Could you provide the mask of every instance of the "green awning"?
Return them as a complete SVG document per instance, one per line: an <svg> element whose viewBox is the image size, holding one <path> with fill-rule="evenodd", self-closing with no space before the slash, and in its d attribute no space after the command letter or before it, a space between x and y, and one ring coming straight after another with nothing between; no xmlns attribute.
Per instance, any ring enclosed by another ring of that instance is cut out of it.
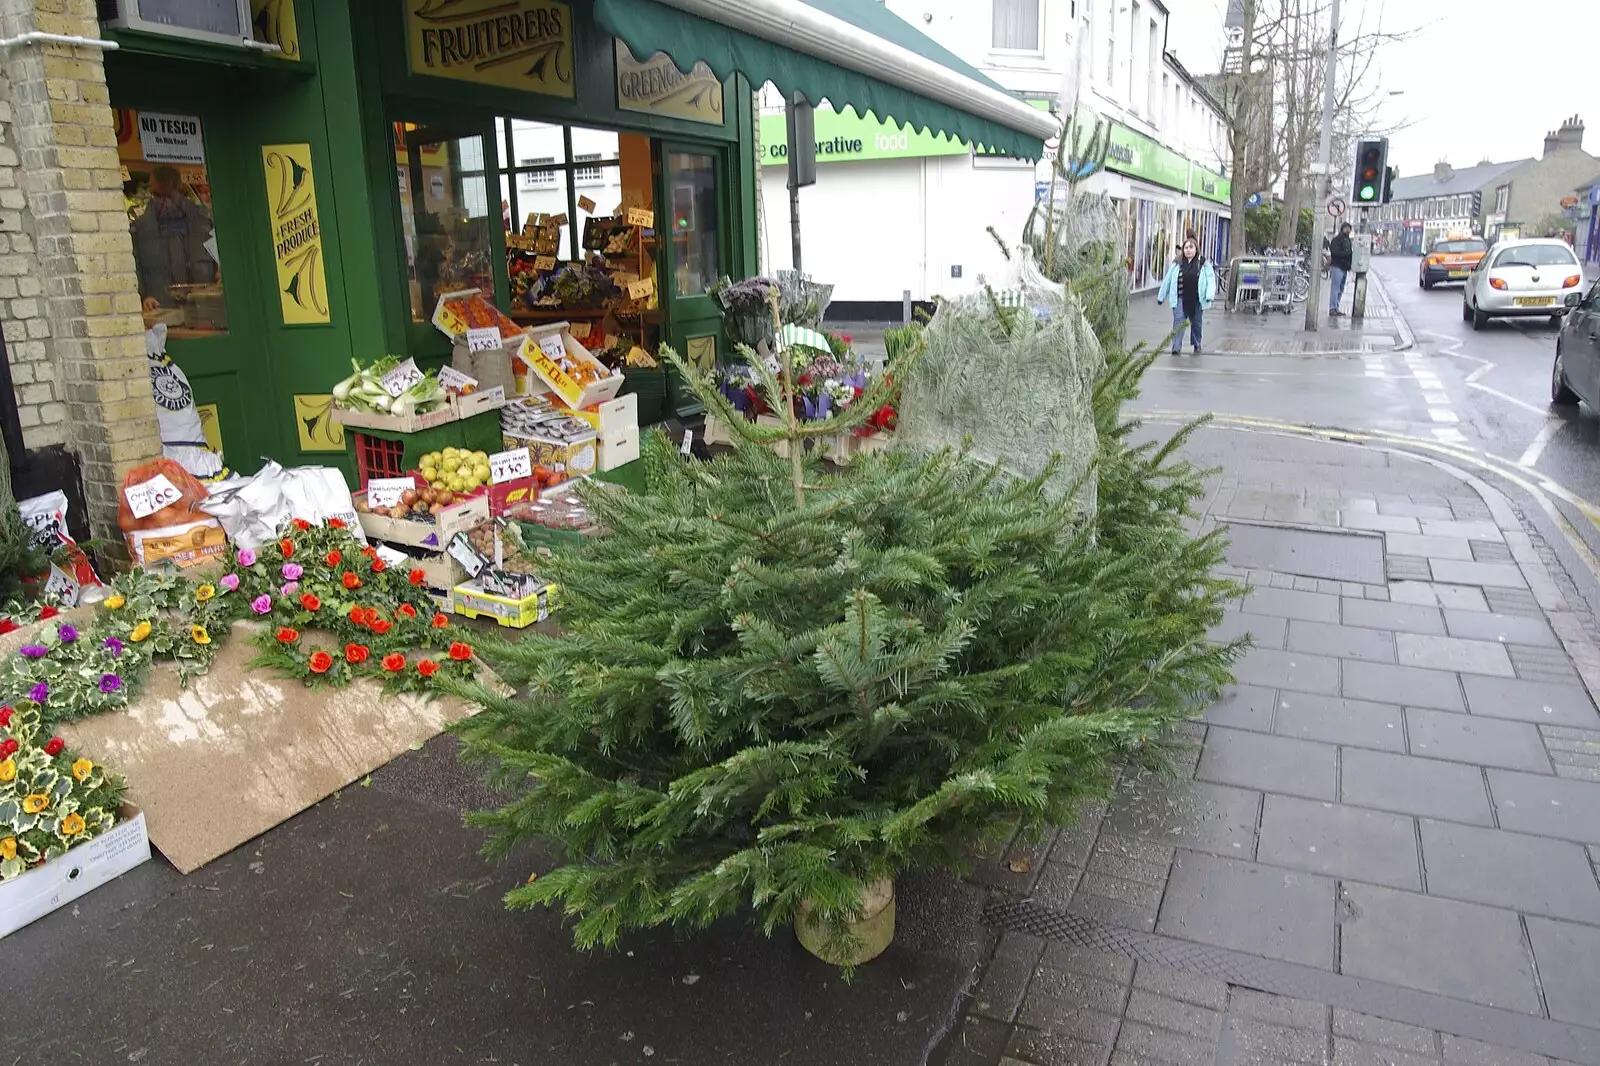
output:
<svg viewBox="0 0 1600 1066"><path fill-rule="evenodd" d="M1029 159L1039 159L1052 120L1018 99L1011 109L1000 86L873 0L789 0L788 9L808 8L846 23L876 39L875 44L907 59L909 67L929 70L935 64L946 96L965 79L974 101L982 100L985 106L964 108L796 49L780 16L768 20L772 40L655 0L594 0L595 19L604 31L624 41L635 56L644 59L658 52L668 53L682 70L704 61L721 79L741 72L756 86L769 81L786 94L799 93L814 105L826 100L838 111L848 106L859 114L952 136L986 150ZM904 76L898 80L916 82L917 78Z"/></svg>

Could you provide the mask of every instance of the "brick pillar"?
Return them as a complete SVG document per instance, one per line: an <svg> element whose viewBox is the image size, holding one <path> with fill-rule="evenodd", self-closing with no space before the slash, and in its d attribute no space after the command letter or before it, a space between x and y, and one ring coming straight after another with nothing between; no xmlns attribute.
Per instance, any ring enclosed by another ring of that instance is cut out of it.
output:
<svg viewBox="0 0 1600 1066"><path fill-rule="evenodd" d="M35 43L13 47L0 57L9 92L12 146L21 159L17 177L24 210L19 233L11 235L9 254L0 254L0 281L17 280L17 299L0 300L6 338L29 341L26 351L12 353L13 365L25 365L39 340L48 352L53 402L64 405L64 443L81 458L92 535L120 544L115 512L122 479L130 467L160 455L161 447L145 353L144 330L102 52L95 48ZM11 37L31 30L98 38L95 0L0 0L0 36ZM7 228L15 195L0 182L0 233ZM22 282L31 276L43 290L36 298L22 296ZM28 386L18 380L19 402Z"/></svg>

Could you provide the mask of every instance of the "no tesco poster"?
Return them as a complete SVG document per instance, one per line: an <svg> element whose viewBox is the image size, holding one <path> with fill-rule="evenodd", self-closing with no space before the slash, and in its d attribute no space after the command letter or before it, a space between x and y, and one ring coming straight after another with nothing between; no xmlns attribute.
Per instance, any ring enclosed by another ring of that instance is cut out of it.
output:
<svg viewBox="0 0 1600 1066"><path fill-rule="evenodd" d="M143 159L148 162L204 165L201 126L198 116L141 111L137 113L137 124Z"/></svg>

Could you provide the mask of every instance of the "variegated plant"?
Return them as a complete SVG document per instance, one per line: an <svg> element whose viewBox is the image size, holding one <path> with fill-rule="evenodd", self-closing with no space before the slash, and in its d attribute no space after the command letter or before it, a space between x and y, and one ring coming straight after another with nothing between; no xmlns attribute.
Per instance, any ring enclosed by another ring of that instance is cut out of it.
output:
<svg viewBox="0 0 1600 1066"><path fill-rule="evenodd" d="M106 768L70 749L43 729L38 709L29 703L0 709L0 830L0 881L10 880L113 828L125 788L123 780Z"/></svg>

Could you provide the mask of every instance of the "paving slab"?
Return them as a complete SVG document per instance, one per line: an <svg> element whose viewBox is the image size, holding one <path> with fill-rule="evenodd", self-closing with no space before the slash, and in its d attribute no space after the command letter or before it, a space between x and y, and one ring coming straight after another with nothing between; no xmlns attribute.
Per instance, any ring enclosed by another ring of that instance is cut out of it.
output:
<svg viewBox="0 0 1600 1066"><path fill-rule="evenodd" d="M1399 580L1388 583L1389 598L1392 602L1440 607L1450 609L1488 612L1490 608L1485 592L1481 589L1466 585L1441 584L1423 580Z"/></svg>
<svg viewBox="0 0 1600 1066"><path fill-rule="evenodd" d="M1336 1007L1333 1011L1333 1032L1335 1036L1431 1057L1437 1054L1436 1039L1431 1030Z"/></svg>
<svg viewBox="0 0 1600 1066"><path fill-rule="evenodd" d="M1466 708L1458 675L1449 672L1383 664L1351 661L1343 665L1343 695L1353 698L1463 712Z"/></svg>
<svg viewBox="0 0 1600 1066"><path fill-rule="evenodd" d="M1446 631L1441 613L1437 606L1351 598L1345 597L1341 600L1343 625L1395 631L1443 635Z"/></svg>
<svg viewBox="0 0 1600 1066"><path fill-rule="evenodd" d="M1444 610L1447 631L1451 636L1477 640L1494 641L1506 644L1559 647L1559 641L1544 619L1451 609Z"/></svg>
<svg viewBox="0 0 1600 1066"><path fill-rule="evenodd" d="M1226 611L1221 622L1208 631L1209 639L1219 642L1229 642L1248 636L1256 647L1283 648L1288 621L1284 618L1236 611Z"/></svg>
<svg viewBox="0 0 1600 1066"><path fill-rule="evenodd" d="M1445 559L1474 560L1470 540L1445 536L1415 535L1404 533L1386 533L1385 538L1386 549L1389 554Z"/></svg>
<svg viewBox="0 0 1600 1066"><path fill-rule="evenodd" d="M1341 525L1347 528L1387 533L1420 534L1420 524L1418 519L1408 516L1345 510L1340 515Z"/></svg>
<svg viewBox="0 0 1600 1066"><path fill-rule="evenodd" d="M1409 709L1405 715L1411 754L1480 766L1491 766L1548 774L1552 769L1538 730L1533 724L1421 709Z"/></svg>
<svg viewBox="0 0 1600 1066"><path fill-rule="evenodd" d="M1338 694L1340 686L1340 664L1338 659L1311 653L1260 648L1253 648L1234 664L1234 674L1239 682L1290 690Z"/></svg>
<svg viewBox="0 0 1600 1066"><path fill-rule="evenodd" d="M1256 685L1240 684L1230 686L1204 711L1203 720L1209 724L1265 732L1270 731L1277 694L1276 689Z"/></svg>
<svg viewBox="0 0 1600 1066"><path fill-rule="evenodd" d="M1503 770L1491 769L1486 772L1499 823L1504 828L1591 844L1600 844L1600 783L1542 776Z"/></svg>
<svg viewBox="0 0 1600 1066"><path fill-rule="evenodd" d="M1369 885L1346 882L1342 889L1341 972L1533 1015L1542 1013L1536 983L1523 941L1519 917L1511 911Z"/></svg>
<svg viewBox="0 0 1600 1066"><path fill-rule="evenodd" d="M1505 647L1499 643L1470 640L1455 637L1400 633L1395 635L1398 662L1402 665L1430 669L1508 677L1515 677L1515 671Z"/></svg>
<svg viewBox="0 0 1600 1066"><path fill-rule="evenodd" d="M1355 659L1392 663L1396 661L1395 638L1393 634L1382 630L1296 620L1289 623L1286 647L1291 651L1312 652L1344 659Z"/></svg>
<svg viewBox="0 0 1600 1066"><path fill-rule="evenodd" d="M1488 563L1441 559L1431 559L1430 568L1434 582L1500 588L1527 588L1528 584L1520 568L1515 563Z"/></svg>
<svg viewBox="0 0 1600 1066"><path fill-rule="evenodd" d="M1476 767L1408 756L1352 748L1342 751L1340 797L1342 802L1376 809L1483 825L1493 825L1493 818L1481 771Z"/></svg>
<svg viewBox="0 0 1600 1066"><path fill-rule="evenodd" d="M1401 707L1387 704L1302 693L1284 693L1280 695L1272 732L1295 738L1399 752L1406 751L1406 738Z"/></svg>
<svg viewBox="0 0 1600 1066"><path fill-rule="evenodd" d="M1257 859L1261 863L1299 869L1331 876L1421 891L1422 887L1414 823L1407 817L1325 802L1309 801L1285 796L1267 795L1263 811Z"/></svg>
<svg viewBox="0 0 1600 1066"><path fill-rule="evenodd" d="M1384 580L1383 538L1363 533L1335 533L1241 522L1225 523L1228 535L1226 555L1230 565L1329 580L1376 583ZM1296 495L1289 500L1288 520L1318 517L1303 514Z"/></svg>
<svg viewBox="0 0 1600 1066"><path fill-rule="evenodd" d="M1331 745L1225 728L1213 728L1209 733L1196 774L1201 780L1245 788L1330 800L1336 798L1337 785L1336 778L1337 750Z"/></svg>
<svg viewBox="0 0 1600 1066"><path fill-rule="evenodd" d="M1550 1014L1555 1019L1593 1027L1600 1018L1600 929L1537 917L1528 917L1527 926Z"/></svg>
<svg viewBox="0 0 1600 1066"><path fill-rule="evenodd" d="M1201 781L1168 782L1153 774L1142 774L1122 779L1103 823L1106 831L1122 836L1159 841L1163 844L1236 857L1253 858L1261 796L1259 792Z"/></svg>
<svg viewBox="0 0 1600 1066"><path fill-rule="evenodd" d="M1334 881L1320 876L1180 850L1162 906L1156 930L1164 934L1327 969L1333 965Z"/></svg>
<svg viewBox="0 0 1600 1066"><path fill-rule="evenodd" d="M1471 714L1532 722L1542 726L1567 726L1579 728L1600 728L1600 718L1586 690L1574 684L1480 676L1465 676L1461 679Z"/></svg>
<svg viewBox="0 0 1600 1066"><path fill-rule="evenodd" d="M1503 533L1495 522L1483 520L1438 519L1423 517L1420 522L1423 536L1503 542Z"/></svg>
<svg viewBox="0 0 1600 1066"><path fill-rule="evenodd" d="M1339 620L1339 596L1288 589L1256 586L1248 590L1242 600L1242 611L1249 613L1312 621L1335 622Z"/></svg>
<svg viewBox="0 0 1600 1066"><path fill-rule="evenodd" d="M1581 845L1518 833L1423 819L1420 832L1430 894L1512 908L1523 912L1600 924L1600 887Z"/></svg>

